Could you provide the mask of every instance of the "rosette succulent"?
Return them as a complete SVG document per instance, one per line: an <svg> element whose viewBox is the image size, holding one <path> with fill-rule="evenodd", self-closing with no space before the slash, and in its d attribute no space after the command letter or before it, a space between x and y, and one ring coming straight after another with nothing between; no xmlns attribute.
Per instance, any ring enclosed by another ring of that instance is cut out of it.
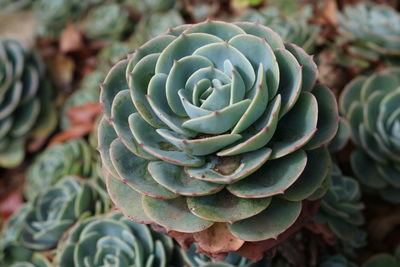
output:
<svg viewBox="0 0 400 267"><path fill-rule="evenodd" d="M182 257L185 263L190 267L267 267L271 266L270 261L266 259L264 259L256 263L254 263L247 259L237 254L233 253L228 253L225 259L222 261L217 260L196 252L197 246L193 244L188 251L181 250Z"/></svg>
<svg viewBox="0 0 400 267"><path fill-rule="evenodd" d="M82 139L76 139L51 146L42 152L29 167L26 178L25 195L29 200L33 199L38 193L47 190L48 187L56 183L63 177L67 175L75 175L84 177L88 177L92 176L93 170L95 163L93 149Z"/></svg>
<svg viewBox="0 0 400 267"><path fill-rule="evenodd" d="M34 6L35 13L35 17L37 21L37 31L40 36L51 37L59 37L59 36L66 26L68 22L72 22L80 18L87 9L91 2L90 0L86 1L78 0L37 0Z"/></svg>
<svg viewBox="0 0 400 267"><path fill-rule="evenodd" d="M251 9L239 19L241 20L260 23L269 27L278 33L285 42L292 43L302 47L306 52L311 53L313 52L316 44L316 40L320 31L320 27L315 25L309 25L308 20L312 17L313 13L311 6L305 6L301 10L289 15L281 15L277 9L269 7L257 10Z"/></svg>
<svg viewBox="0 0 400 267"><path fill-rule="evenodd" d="M25 48L19 41L13 40L0 40L0 167L4 167L8 168L17 166L23 161L25 154L25 145L27 138L45 138L54 128L56 124L56 119L52 104L52 93L51 88L42 80L44 71L39 59L35 54L28 51Z"/></svg>
<svg viewBox="0 0 400 267"><path fill-rule="evenodd" d="M351 162L353 170L361 183L379 192L382 198L395 203L400 203L400 110L399 106L400 100L400 68L391 68L378 72L368 77L364 76L358 77L348 84L340 96L340 111L350 123L351 135L352 139L358 148L351 154Z"/></svg>
<svg viewBox="0 0 400 267"><path fill-rule="evenodd" d="M331 160L325 145L334 137L338 127L338 116L335 98L327 88L316 82L318 75L314 62L300 47L290 44L284 45L282 39L268 27L252 23L229 23L214 21L207 21L197 24L179 26L147 42L126 60L122 60L113 67L102 85L100 99L104 109L104 115L98 129L99 149L107 177L108 190L112 199L125 215L139 222L160 224L169 231L200 235L208 231L223 232L232 236L237 250L246 241L260 241L277 237L296 222L302 209L308 205L305 199L320 197L320 188L330 174Z"/></svg>
<svg viewBox="0 0 400 267"><path fill-rule="evenodd" d="M24 225L28 213L32 208L31 203L27 203L19 208L7 221L3 227L0 233L0 266L10 266L12 263L20 261L26 261L30 260L33 254L33 251L25 247L21 246L19 241L21 234L22 229Z"/></svg>
<svg viewBox="0 0 400 267"><path fill-rule="evenodd" d="M169 237L153 231L147 226L133 222L125 217L120 213L111 213L103 216L91 217L80 222L69 231L64 241L59 244L56 260L57 266L64 267L107 266L129 266L142 267L183 266L175 247L173 240Z"/></svg>
<svg viewBox="0 0 400 267"><path fill-rule="evenodd" d="M2 0L0 3L0 10L4 12L12 12L19 11L23 9L25 9L31 6L34 1L35 0Z"/></svg>
<svg viewBox="0 0 400 267"><path fill-rule="evenodd" d="M147 41L165 32L168 28L177 26L183 24L184 20L178 11L174 9L164 12L158 12L148 13L144 16L141 19L137 25L134 34L131 36L130 41L133 45L138 46L142 45Z"/></svg>
<svg viewBox="0 0 400 267"><path fill-rule="evenodd" d="M145 13L160 12L166 11L174 7L176 2L178 1L174 0L123 0L123 3L134 8L137 12L141 14Z"/></svg>
<svg viewBox="0 0 400 267"><path fill-rule="evenodd" d="M358 182L353 178L342 175L341 171L336 164L331 177L331 184L329 187L328 191L321 201L321 206L315 219L320 223L327 224L329 228L345 245L356 248L364 246L366 242L366 233L359 228L365 221L362 211L365 207L361 200L361 192Z"/></svg>
<svg viewBox="0 0 400 267"><path fill-rule="evenodd" d="M339 35L338 43L344 47L346 56L356 59L358 65L363 66L367 66L369 62L377 62L380 58L395 59L400 57L400 14L394 9L386 5L379 5L371 3L361 3L354 6L346 6L343 11L337 15L339 24ZM341 60L347 64L352 64L355 60Z"/></svg>
<svg viewBox="0 0 400 267"><path fill-rule="evenodd" d="M332 256L325 258L319 265L318 263L318 267L355 267L359 266L350 261L345 257L343 255L337 254L339 255Z"/></svg>
<svg viewBox="0 0 400 267"><path fill-rule="evenodd" d="M366 261L362 266L363 267L396 267L400 266L400 252L398 248L394 256L387 253L380 253L373 256Z"/></svg>
<svg viewBox="0 0 400 267"><path fill-rule="evenodd" d="M25 219L20 238L20 244L27 248L38 251L47 250L55 247L63 234L69 228L80 218L84 218L91 215L104 213L110 208L109 200L102 187L98 184L91 180L82 180L78 177L74 176L66 176L57 183L41 193L37 197L33 199L31 207Z"/></svg>
<svg viewBox="0 0 400 267"><path fill-rule="evenodd" d="M80 27L82 31L87 38L91 40L117 40L122 39L129 29L134 27L134 22L130 16L128 10L121 5L117 3L105 3L105 4L94 7L89 10L87 15L83 19L80 23Z"/></svg>

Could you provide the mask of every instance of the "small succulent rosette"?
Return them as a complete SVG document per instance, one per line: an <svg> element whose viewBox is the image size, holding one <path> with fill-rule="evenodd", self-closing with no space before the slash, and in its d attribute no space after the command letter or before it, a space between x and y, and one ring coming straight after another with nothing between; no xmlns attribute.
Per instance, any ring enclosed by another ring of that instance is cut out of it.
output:
<svg viewBox="0 0 400 267"><path fill-rule="evenodd" d="M359 266L349 260L345 256L338 254L339 255L330 256L323 259L318 265L318 267L355 267Z"/></svg>
<svg viewBox="0 0 400 267"><path fill-rule="evenodd" d="M0 257L5 263L10 264L18 262L31 261L31 257L37 252L43 252L51 250L55 248L63 234L78 221L92 215L101 214L107 212L111 207L109 198L101 184L97 183L93 180L82 180L78 177L74 176L66 176L54 185L36 196L32 201L24 205L8 222L1 233L0 244Z"/></svg>
<svg viewBox="0 0 400 267"><path fill-rule="evenodd" d="M364 76L358 77L348 84L341 95L339 104L340 110L344 117L349 121L352 139L358 148L351 154L351 163L354 171L361 183L372 189L376 192L384 199L394 203L400 203L400 93L400 68L389 68L378 72L368 77Z"/></svg>
<svg viewBox="0 0 400 267"><path fill-rule="evenodd" d="M27 8L31 6L35 1L36 0L2 0L0 3L0 11L3 12L11 13L12 12L16 12Z"/></svg>
<svg viewBox="0 0 400 267"><path fill-rule="evenodd" d="M91 177L94 171L95 159L94 151L84 139L75 139L66 142L57 144L49 147L40 154L37 157L27 170L26 183L24 193L25 197L29 200L33 199L37 194L46 190L57 182L63 177L67 175L75 175L83 177Z"/></svg>
<svg viewBox="0 0 400 267"><path fill-rule="evenodd" d="M366 243L366 233L359 228L365 221L362 211L365 207L361 200L361 191L358 181L351 177L344 176L338 166L335 164L331 179L331 184L327 192L321 202L321 207L318 212L315 220L320 223L326 224L329 228L347 247L358 248L364 246Z"/></svg>
<svg viewBox="0 0 400 267"><path fill-rule="evenodd" d="M111 69L102 87L100 98L105 113L98 127L99 148L106 175L109 194L116 205L124 214L135 221L161 225L169 232L180 233L201 241L198 247L204 251L215 254L251 248L244 243L275 239L298 221L304 221L301 212L309 209L313 202L307 201L320 198L326 192L326 178L330 177L331 161L326 145L335 136L338 126L337 102L330 90L317 82L318 74L315 63L299 46L284 43L277 33L262 25L248 22L228 23L209 20L198 24L179 26L147 42L126 60L122 60ZM218 233L231 241L228 248L223 245ZM216 238L202 238L212 232ZM210 246L219 243L223 247Z"/></svg>
<svg viewBox="0 0 400 267"><path fill-rule="evenodd" d="M398 247L395 252L394 255L392 255L388 253L380 253L375 255L371 257L363 264L362 263L362 267L396 267L400 266L400 247Z"/></svg>
<svg viewBox="0 0 400 267"><path fill-rule="evenodd" d="M34 53L29 51L18 40L12 40L0 39L0 167L9 168L18 166L23 160L25 156L25 146L28 138L36 138L41 139L45 138L52 132L56 125L56 113L54 110L52 102L53 94L52 90L43 80L44 70L39 58Z"/></svg>
<svg viewBox="0 0 400 267"><path fill-rule="evenodd" d="M87 8L91 5L93 1L89 0L36 0L36 3L34 5L34 9L35 17L37 21L37 25L36 29L39 36L54 38L58 38L67 25L67 23L76 21L82 17Z"/></svg>
<svg viewBox="0 0 400 267"><path fill-rule="evenodd" d="M135 23L131 17L127 9L122 5L118 3L114 3L110 2L112 3L107 3L96 6L90 9L86 15L79 24L82 31L86 38L90 40L119 40L123 39L125 34L130 30L133 29Z"/></svg>
<svg viewBox="0 0 400 267"><path fill-rule="evenodd" d="M162 267L173 266L184 266L176 249L173 240L169 237L153 231L147 226L133 222L119 213L114 212L106 215L91 217L76 224L66 235L65 239L58 245L56 260L57 266L64 267L108 266Z"/></svg>
<svg viewBox="0 0 400 267"><path fill-rule="evenodd" d="M249 11L240 17L239 20L260 23L269 27L278 33L285 42L293 43L303 48L308 54L313 52L317 42L317 38L321 30L319 26L315 25L311 25L307 22L313 15L312 7L307 5L300 10L298 10L289 15L283 15L279 13L278 9L271 7L264 8L257 10L253 9L249 9Z"/></svg>
<svg viewBox="0 0 400 267"><path fill-rule="evenodd" d="M181 249L182 258L188 267L267 267L271 266L270 260L264 259L255 263L237 254L233 253L228 253L224 260L218 260L208 257L203 254L197 253L197 247L194 243L187 251Z"/></svg>
<svg viewBox="0 0 400 267"><path fill-rule="evenodd" d="M381 5L370 3L361 3L353 6L347 5L342 12L338 12L337 16L339 24L339 32L338 43L344 49L339 57L340 61L345 65L352 65L356 64L362 67L368 66L370 62L377 62L383 59L387 59L395 62L400 60L400 13L394 9L387 5Z"/></svg>

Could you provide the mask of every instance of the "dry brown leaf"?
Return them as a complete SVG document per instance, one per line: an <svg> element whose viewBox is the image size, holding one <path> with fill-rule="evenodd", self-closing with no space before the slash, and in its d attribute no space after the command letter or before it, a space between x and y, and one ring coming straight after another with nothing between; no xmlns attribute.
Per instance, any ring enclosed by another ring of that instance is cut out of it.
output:
<svg viewBox="0 0 400 267"><path fill-rule="evenodd" d="M62 33L60 39L59 47L61 52L66 53L80 50L83 46L83 39L82 35L73 23L69 23Z"/></svg>
<svg viewBox="0 0 400 267"><path fill-rule="evenodd" d="M51 145L82 137L87 135L92 131L95 126L95 121L97 117L102 111L101 104L97 102L90 102L80 106L72 107L67 110L67 115L71 122L71 127L65 131L61 132L56 135L51 139L50 144Z"/></svg>
<svg viewBox="0 0 400 267"><path fill-rule="evenodd" d="M0 201L0 218L4 220L5 220L13 214L23 203L23 199L22 194L20 189L18 189L11 193L4 199Z"/></svg>
<svg viewBox="0 0 400 267"><path fill-rule="evenodd" d="M207 229L198 233L194 233L194 238L198 245L199 251L205 251L209 253L216 254L224 253L234 251L236 251L246 242L232 235L230 231L227 229L227 225L224 223L215 223L214 225Z"/></svg>

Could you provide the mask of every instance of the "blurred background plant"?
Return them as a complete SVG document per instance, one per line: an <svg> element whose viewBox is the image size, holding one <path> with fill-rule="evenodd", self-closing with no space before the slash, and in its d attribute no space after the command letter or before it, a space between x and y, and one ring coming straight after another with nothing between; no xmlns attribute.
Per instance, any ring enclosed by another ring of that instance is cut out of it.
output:
<svg viewBox="0 0 400 267"><path fill-rule="evenodd" d="M329 145L336 161L326 196L322 199L320 211L312 223L277 248L275 258L254 263L231 253L222 263L195 252L194 246L186 253L170 245L172 241L147 227L155 250L151 253L145 250L143 255L158 257L162 247L167 247L165 259L172 259L180 264L185 261L188 266L252 266L347 266L400 266L397 247L400 243L400 215L397 192L400 182L398 160L386 156L398 152L399 110L387 100L378 102L377 92L388 88L397 92L386 98L397 99L400 78L389 78L384 70L389 67L400 66L400 2L395 0L362 1L358 0L84 0L0 0L0 96L0 125L0 224L4 226L0 236L0 266L51 266L60 255L71 257L71 245L81 237L80 231L100 219L107 218L123 228L130 224L117 214L105 214L112 208L104 186L100 159L97 150L96 127L102 108L98 101L102 82L111 66L132 53L143 43L177 25L202 21L208 18L230 21L246 20L266 25L281 35L285 41L297 44L313 55L318 67L320 81L328 86L338 98L341 93L344 103L339 134ZM385 110L391 122L379 127L370 125L372 113L366 112L373 106L377 110ZM379 77L383 74L382 83L365 81L353 91L367 91L361 95L348 93L355 77ZM372 137L385 143L389 131L395 145L383 152L370 143ZM382 157L394 167L388 171ZM371 167L376 178L368 181ZM136 241L129 244L134 247L147 241ZM347 142L346 136L351 134L354 140ZM366 98L371 95L380 105ZM360 123L374 127L360 128ZM18 98L16 87L22 88ZM83 199L83 192L91 197ZM350 155L358 152L351 161ZM128 256L127 261L136 261Z"/></svg>

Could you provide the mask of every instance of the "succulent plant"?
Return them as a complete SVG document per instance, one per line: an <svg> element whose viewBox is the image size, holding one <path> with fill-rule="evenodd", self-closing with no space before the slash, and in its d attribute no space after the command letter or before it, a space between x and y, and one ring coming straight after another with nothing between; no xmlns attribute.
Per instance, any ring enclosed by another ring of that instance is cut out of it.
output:
<svg viewBox="0 0 400 267"><path fill-rule="evenodd" d="M340 35L338 39L338 44L343 46L344 50L341 54L339 62L345 65L357 64L362 67L368 66L369 62L377 62L382 58L391 59L400 58L400 14L394 9L386 5L381 5L370 3L361 3L354 6L346 6L343 11L338 13L339 31Z"/></svg>
<svg viewBox="0 0 400 267"><path fill-rule="evenodd" d="M57 249L58 253L56 258L57 266L64 267L105 266L129 266L142 267L183 266L179 258L175 258L177 254L173 240L166 236L152 230L147 226L133 222L125 217L120 213L115 212L102 216L91 217L80 222L69 231L64 241L60 243Z"/></svg>
<svg viewBox="0 0 400 267"><path fill-rule="evenodd" d="M267 267L271 266L269 259L264 259L256 263L254 263L247 259L237 254L233 253L228 253L226 257L223 261L217 260L196 252L197 248L198 247L193 243L189 250L185 251L181 249L182 258L183 258L188 267Z"/></svg>
<svg viewBox="0 0 400 267"><path fill-rule="evenodd" d="M3 12L13 12L25 9L31 6L35 1L33 0L2 0L0 3L0 10Z"/></svg>
<svg viewBox="0 0 400 267"><path fill-rule="evenodd" d="M54 248L65 231L73 225L77 220L91 215L100 214L106 212L110 207L108 198L104 191L104 189L92 180L82 180L76 176L66 176L54 185L39 194L33 199L31 208L28 213L25 219L24 227L22 228L20 240L21 245L30 249L40 251Z"/></svg>
<svg viewBox="0 0 400 267"><path fill-rule="evenodd" d="M362 211L365 207L361 200L361 193L358 181L351 177L344 176L338 166L335 165L331 178L331 184L327 192L321 202L321 207L319 210L315 219L320 223L327 224L329 228L342 242L351 247L357 248L366 245L366 233L359 228L365 221Z"/></svg>
<svg viewBox="0 0 400 267"><path fill-rule="evenodd" d="M320 31L320 27L315 25L309 25L308 20L313 16L312 8L309 6L305 6L299 11L290 15L283 16L277 9L269 7L257 10L251 9L241 17L238 19L240 20L260 23L271 28L279 34L285 42L293 43L302 47L306 52L311 53L313 52L316 44L316 40Z"/></svg>
<svg viewBox="0 0 400 267"><path fill-rule="evenodd" d="M100 155L107 174L108 191L112 199L126 216L143 223L156 223L171 231L200 234L210 231L224 231L241 245L246 241L259 241L277 237L296 222L302 209L302 200L320 198L324 192L321 188L331 169L331 159L325 146L335 135L338 125L336 100L330 90L317 82L317 69L311 58L300 47L290 44L284 45L280 37L269 28L259 24L207 21L199 24L179 26L147 42L126 60L122 60L111 69L102 87L100 98L105 113L98 129Z"/></svg>
<svg viewBox="0 0 400 267"><path fill-rule="evenodd" d="M25 156L25 146L27 138L44 138L49 135L56 125L56 116L52 104L52 89L42 80L44 71L39 59L34 53L28 52L24 46L18 41L14 40L0 40L0 167L4 167L8 168L17 166L22 162Z"/></svg>
<svg viewBox="0 0 400 267"><path fill-rule="evenodd" d="M95 163L93 151L91 147L82 139L76 139L51 146L38 155L34 162L30 166L27 172L25 190L24 192L27 199L32 200L38 193L46 190L66 175L75 175L85 177L91 177L93 173L93 166Z"/></svg>
<svg viewBox="0 0 400 267"><path fill-rule="evenodd" d="M339 123L338 130L335 137L332 139L328 146L331 153L337 152L343 149L349 140L350 136L350 130L351 132L350 126L347 120L342 117L339 118Z"/></svg>
<svg viewBox="0 0 400 267"><path fill-rule="evenodd" d="M84 13L87 9L91 1L73 0L37 0L34 6L35 13L35 17L37 21L37 32L40 36L51 37L59 37L62 32L65 28L68 22L73 22L79 19Z"/></svg>
<svg viewBox="0 0 400 267"><path fill-rule="evenodd" d="M177 1L175 0L124 0L123 3L134 8L136 12L140 14L156 12L161 12L166 11L174 7Z"/></svg>
<svg viewBox="0 0 400 267"><path fill-rule="evenodd" d="M32 207L31 203L27 203L22 206L8 219L6 223L3 227L0 233L0 266L10 266L12 263L20 261L29 261L33 255L33 251L25 247L21 246L19 241L24 224L27 216Z"/></svg>
<svg viewBox="0 0 400 267"><path fill-rule="evenodd" d="M86 76L81 82L78 89L75 91L73 93L65 102L62 109L60 122L62 131L68 129L71 125L70 120L67 115L67 111L72 107L81 106L87 103L94 102L98 102L100 91L99 85L104 79L104 73L100 71L94 71Z"/></svg>
<svg viewBox="0 0 400 267"><path fill-rule="evenodd" d="M96 72L104 72L103 76L105 76L111 65L112 66L118 62L122 59L126 57L126 55L134 51L133 50L132 47L126 42L114 41L110 43L106 46L106 47L99 51L97 57ZM100 82L96 84L96 87L99 88L99 86Z"/></svg>
<svg viewBox="0 0 400 267"><path fill-rule="evenodd" d="M89 10L87 15L84 17L80 23L80 27L82 31L87 38L91 40L117 40L122 39L129 29L134 27L134 22L130 16L128 10L121 5L117 3L105 3L105 4L94 7Z"/></svg>
<svg viewBox="0 0 400 267"><path fill-rule="evenodd" d="M400 97L400 68L389 68L378 72L368 77L364 76L358 77L348 84L341 95L339 104L340 110L344 117L349 121L352 139L357 146L357 150L352 153L351 158L352 167L356 175L359 179L361 183L379 192L380 196L389 201L396 203L400 203L400 113L399 105Z"/></svg>
<svg viewBox="0 0 400 267"><path fill-rule="evenodd" d="M356 267L358 266L354 263L350 261L345 257L342 255L339 254L337 255L325 258L319 265L318 263L318 267Z"/></svg>
<svg viewBox="0 0 400 267"><path fill-rule="evenodd" d="M381 253L373 256L366 261L362 266L363 267L396 267L400 266L400 257L399 253L397 252L398 255L393 256L387 253Z"/></svg>
<svg viewBox="0 0 400 267"><path fill-rule="evenodd" d="M19 261L14 263L9 267L52 267L52 266L49 260L43 255L39 253L34 253L30 259L28 260L30 261Z"/></svg>
<svg viewBox="0 0 400 267"><path fill-rule="evenodd" d="M137 25L134 34L131 36L130 41L134 46L139 46L143 44L149 40L163 33L170 27L174 27L183 24L184 22L183 18L177 10L173 9L165 12L159 12L149 13L141 18L141 19Z"/></svg>

